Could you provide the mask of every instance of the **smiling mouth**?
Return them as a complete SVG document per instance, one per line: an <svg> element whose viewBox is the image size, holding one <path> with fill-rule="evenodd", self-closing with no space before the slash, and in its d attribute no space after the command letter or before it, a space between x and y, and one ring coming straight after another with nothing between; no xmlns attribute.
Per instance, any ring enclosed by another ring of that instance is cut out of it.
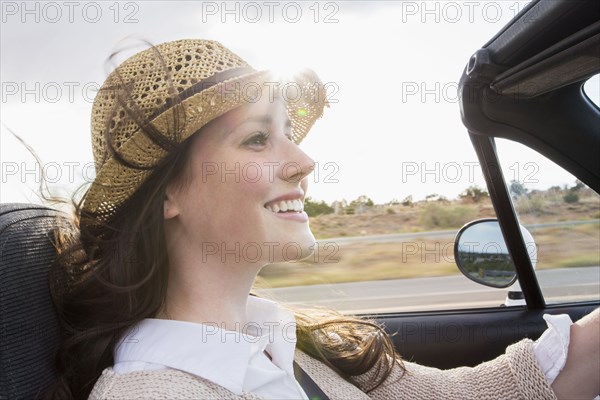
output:
<svg viewBox="0 0 600 400"><path fill-rule="evenodd" d="M276 213L299 213L303 212L304 208L304 204L302 200L298 199L292 200L285 200L274 202L269 203L264 206L267 210Z"/></svg>

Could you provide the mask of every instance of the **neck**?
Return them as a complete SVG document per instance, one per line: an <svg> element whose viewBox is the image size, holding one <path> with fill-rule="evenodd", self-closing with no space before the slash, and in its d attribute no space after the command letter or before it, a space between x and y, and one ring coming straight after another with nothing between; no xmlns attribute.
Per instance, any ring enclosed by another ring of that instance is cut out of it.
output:
<svg viewBox="0 0 600 400"><path fill-rule="evenodd" d="M157 317L207 324L214 324L223 329L230 330L238 330L245 324L247 299L260 266L235 263L223 263L221 259L208 258L199 262L202 257L195 256L187 259L179 257L170 262L169 280L165 305Z"/></svg>

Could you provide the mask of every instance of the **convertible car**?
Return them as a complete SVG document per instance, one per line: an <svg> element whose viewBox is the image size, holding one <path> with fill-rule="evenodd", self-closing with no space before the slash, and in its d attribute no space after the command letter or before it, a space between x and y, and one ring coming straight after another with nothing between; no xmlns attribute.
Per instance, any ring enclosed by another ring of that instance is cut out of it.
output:
<svg viewBox="0 0 600 400"><path fill-rule="evenodd" d="M496 287L507 287L517 281L520 286L510 286L509 295L513 301L496 307L413 312L392 312L371 314L389 331L400 354L406 359L433 367L446 368L477 364L500 355L507 346L525 337L536 339L546 327L542 314L568 313L575 321L600 305L596 287L581 300L574 294L570 300L557 300L540 285L534 266L537 262L528 245L530 236L521 226L520 204L513 191L502 161L514 142L552 161L575 177L597 195L600 191L600 110L583 89L588 80L600 73L600 9L597 0L534 0L521 10L515 18L467 60L459 85L460 115L479 159L498 220L477 221L464 227L458 236L455 251L458 263L469 278ZM1 204L0 210L0 399L33 398L54 380L53 358L61 334L48 292L48 268L55 256L49 232L60 220L60 212L45 207L23 204ZM473 263L487 257L484 251L477 254L466 252L460 243L470 236L482 238L484 225L500 242L507 255L491 269ZM599 252L591 259L596 262L588 271L598 275ZM560 237L560 224L552 232ZM590 228L599 230L597 220Z"/></svg>

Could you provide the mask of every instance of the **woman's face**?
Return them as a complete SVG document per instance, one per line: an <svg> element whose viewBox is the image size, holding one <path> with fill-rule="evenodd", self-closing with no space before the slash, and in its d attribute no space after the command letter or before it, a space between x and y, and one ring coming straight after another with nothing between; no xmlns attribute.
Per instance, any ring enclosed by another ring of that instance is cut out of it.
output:
<svg viewBox="0 0 600 400"><path fill-rule="evenodd" d="M167 190L165 209L167 243L189 254L194 254L206 261L212 259L227 263L266 263L303 258L310 254L315 240L308 223L308 215L302 210L307 188L307 176L314 167L314 161L290 140L291 128L283 99L269 100L267 95L259 101L236 108L208 124L192 142L190 155L181 186L171 185Z"/></svg>

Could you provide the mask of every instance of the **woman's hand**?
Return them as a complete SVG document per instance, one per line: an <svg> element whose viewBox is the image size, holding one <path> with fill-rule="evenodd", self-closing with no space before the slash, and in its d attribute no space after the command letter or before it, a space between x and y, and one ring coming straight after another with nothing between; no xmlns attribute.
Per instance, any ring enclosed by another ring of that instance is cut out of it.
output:
<svg viewBox="0 0 600 400"><path fill-rule="evenodd" d="M565 366L553 383L552 387L558 399L591 399L600 394L600 309L595 310L572 325L568 354Z"/></svg>

